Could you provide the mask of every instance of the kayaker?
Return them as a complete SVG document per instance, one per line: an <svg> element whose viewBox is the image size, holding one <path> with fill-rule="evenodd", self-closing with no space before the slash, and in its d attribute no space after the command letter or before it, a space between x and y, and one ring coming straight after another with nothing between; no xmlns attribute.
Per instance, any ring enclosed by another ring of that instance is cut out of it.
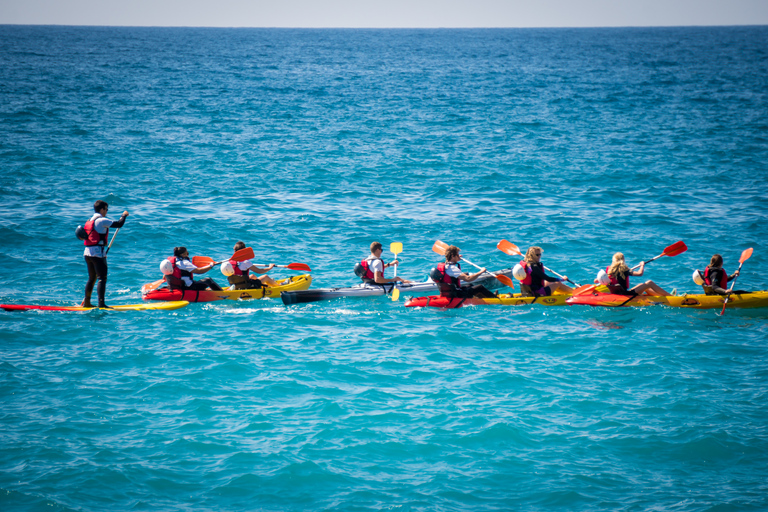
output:
<svg viewBox="0 0 768 512"><path fill-rule="evenodd" d="M488 270L484 267L472 274L468 274L462 271L460 265L461 257L460 250L457 246L449 245L445 251L445 262L438 264L431 277L436 282L440 285L440 291L442 296L457 298L492 298L497 296L482 285L477 285L461 288L461 282L472 283Z"/></svg>
<svg viewBox="0 0 768 512"><path fill-rule="evenodd" d="M631 270L627 265L623 253L617 252L613 256L611 265L605 271L609 280L606 285L612 293L623 295L639 295L643 293L653 296L671 296L671 294L660 287L650 280L629 288L629 277L632 276L638 277L644 274L645 261L640 263L638 270Z"/></svg>
<svg viewBox="0 0 768 512"><path fill-rule="evenodd" d="M254 289L261 288L265 286L277 286L277 282L268 275L264 275L257 277L252 277L249 273L261 274L265 274L274 268L274 263L262 268L252 264L251 260L237 261L232 260L222 264L222 271L228 278L229 283L237 289ZM246 244L239 240L234 247L234 252L241 250L246 248ZM231 269L231 274L228 273Z"/></svg>
<svg viewBox="0 0 768 512"><path fill-rule="evenodd" d="M385 263L381 257L383 250L381 242L372 242L370 246L370 255L355 266L355 273L361 278L364 283L371 284L383 284L399 282L404 283L411 283L412 281L404 279L398 276L391 278L384 278L384 270L389 267L399 265L397 258L389 263Z"/></svg>
<svg viewBox="0 0 768 512"><path fill-rule="evenodd" d="M704 272L697 271L702 281L701 284L706 295L726 295L729 293L727 283L739 276L741 271L737 270L729 276L723 267L723 258L720 254L716 254L711 257L709 265L705 268ZM739 291L730 292L739 294L748 293L747 291L739 290Z"/></svg>
<svg viewBox="0 0 768 512"><path fill-rule="evenodd" d="M518 265L522 268L515 267L516 278L520 279L522 296L527 297L551 296L554 292L559 290L563 293L569 293L574 290L563 283L567 280L567 276L560 278L548 276L545 271L544 266L541 260L543 249L537 246L531 246L528 249L524 258Z"/></svg>
<svg viewBox="0 0 768 512"><path fill-rule="evenodd" d="M204 290L209 288L215 291L219 291L223 289L210 277L204 278L198 281L193 280L193 274L203 274L214 268L215 262L202 267L198 267L191 262L188 251L184 246L174 248L174 256L167 259L168 265L164 261L162 269L165 275L165 279L171 289L192 290Z"/></svg>
<svg viewBox="0 0 768 512"><path fill-rule="evenodd" d="M105 295L108 269L107 264L107 255L109 228L121 228L129 214L126 210L117 222L106 217L109 206L105 201L97 200L94 204L94 214L84 226L85 236L84 243L85 247L84 256L88 271L88 279L85 289L85 297L81 305L85 307L94 307L91 303L91 297L94 286L98 278L97 294L99 308L109 308L105 303Z"/></svg>

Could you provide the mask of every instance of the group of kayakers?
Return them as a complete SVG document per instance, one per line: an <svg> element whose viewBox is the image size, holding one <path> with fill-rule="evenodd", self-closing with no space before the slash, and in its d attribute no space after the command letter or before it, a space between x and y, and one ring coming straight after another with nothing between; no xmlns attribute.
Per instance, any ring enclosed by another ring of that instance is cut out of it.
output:
<svg viewBox="0 0 768 512"><path fill-rule="evenodd" d="M222 262L208 261L200 266L194 263L185 247L175 247L172 256L163 261L160 267L166 283L173 289L204 290L223 290L212 278L208 277L195 281L194 275L205 274L221 262L223 271L233 289L254 289L277 284L267 273L275 266L257 267L246 257ZM126 210L116 222L107 217L109 206L105 201L99 200L94 203L94 213L84 226L77 229L77 236L85 241L84 258L89 272L82 307L92 307L91 296L97 280L98 308L108 308L105 301L109 228L121 228L130 214ZM484 267L473 273L467 273L461 269L461 251L457 246L449 245L444 248L445 261L439 263L429 276L440 286L441 295L462 298L488 298L496 295L482 285L463 286L462 283L472 283L488 271ZM542 262L543 249L538 246L531 246L513 270L513 275L520 283L522 296L550 296L555 293L571 293L575 290L564 283L570 281L567 276L552 277ZM616 252L606 270L598 273L595 283L605 285L613 294L665 296L673 295L650 280L630 287L630 277L644 276L645 261L633 268L629 268L622 253ZM382 258L383 246L379 241L370 244L370 255L355 265L355 272L365 284L413 283L397 275L398 258L386 264ZM729 276L723 268L723 257L716 253L704 271L694 271L694 281L702 286L706 295L728 295L727 283L740 275L738 270ZM246 252L246 244L239 240L234 247L235 254ZM395 276L391 278L384 277L385 269L395 266ZM255 278L252 274L263 274Z"/></svg>

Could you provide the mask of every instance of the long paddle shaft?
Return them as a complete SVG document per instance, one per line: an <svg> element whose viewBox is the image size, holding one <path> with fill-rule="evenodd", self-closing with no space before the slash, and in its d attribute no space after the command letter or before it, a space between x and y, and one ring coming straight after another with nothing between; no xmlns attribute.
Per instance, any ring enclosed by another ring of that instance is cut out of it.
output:
<svg viewBox="0 0 768 512"><path fill-rule="evenodd" d="M523 256L523 255L519 248L514 244L506 240L502 240L497 244L497 248L503 252L509 255L514 256L516 255ZM564 278L562 275L545 266L544 265L544 269L554 274L563 280ZM577 287L581 286L569 279L565 278L566 281Z"/></svg>
<svg viewBox="0 0 768 512"><path fill-rule="evenodd" d="M117 228L105 252L105 256L108 253L120 229L121 228Z"/></svg>
<svg viewBox="0 0 768 512"><path fill-rule="evenodd" d="M445 251L448 247L448 245L438 239L432 247L433 252L435 252L444 256L445 255ZM513 289L514 289L514 283L509 277L501 275L496 275L486 271L486 273L494 277L499 281ZM483 268L461 257L461 260L473 266L479 270Z"/></svg>
<svg viewBox="0 0 768 512"><path fill-rule="evenodd" d="M657 256L645 261L644 264L649 263L664 256L674 257L687 251L687 247L683 241L679 241L665 248L663 252ZM581 295L592 292L598 285L584 285L574 290L573 295ZM641 266L637 265L630 270L635 270Z"/></svg>
<svg viewBox="0 0 768 512"><path fill-rule="evenodd" d="M749 248L743 251L739 261L740 263L738 270L739 274L744 262L750 258L753 252L753 248ZM726 306L729 301L730 297L735 285L735 281L739 276L734 277L734 278L726 296L723 307L720 314L721 316L725 313Z"/></svg>

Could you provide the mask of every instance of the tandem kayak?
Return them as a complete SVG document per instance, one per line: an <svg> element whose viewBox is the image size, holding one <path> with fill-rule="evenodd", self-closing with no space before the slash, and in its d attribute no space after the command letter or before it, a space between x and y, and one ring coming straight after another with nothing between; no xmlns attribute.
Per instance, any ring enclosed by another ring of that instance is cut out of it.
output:
<svg viewBox="0 0 768 512"><path fill-rule="evenodd" d="M51 311L67 311L82 312L94 310L111 311L133 311L156 310L172 310L181 308L188 305L189 301L169 301L167 302L149 303L118 305L111 306L108 308L101 308L95 307L91 308L79 306L56 306L34 305L22 305L0 304L0 308L9 311L38 310Z"/></svg>
<svg viewBox="0 0 768 512"><path fill-rule="evenodd" d="M143 300L159 300L163 301L184 300L190 302L208 302L220 300L241 300L268 298L278 298L283 292L290 291L306 290L311 286L312 278L309 273L278 280L276 286L268 286L258 289L223 290L219 291L207 290L172 290L166 286L152 290L146 290L147 284L142 289Z"/></svg>
<svg viewBox="0 0 768 512"><path fill-rule="evenodd" d="M552 296L530 297L524 297L520 294L501 294L495 298L473 298L461 299L438 296L418 297L412 298L405 302L405 307L432 307L450 309L471 305L476 306L494 305L513 306L540 304L546 306L563 306L567 305L566 300L572 295L568 294L556 294Z"/></svg>
<svg viewBox="0 0 768 512"><path fill-rule="evenodd" d="M566 300L568 305L584 305L600 307L641 307L662 304L666 304L668 297L664 297L644 295L626 295L607 293L595 293L572 296Z"/></svg>
<svg viewBox="0 0 768 512"><path fill-rule="evenodd" d="M419 283L360 284L352 287L332 288L321 288L309 290L284 292L281 296L282 301L286 305L314 302L334 299L344 297L367 297L389 295L395 288L399 289L401 294L422 295L439 293L439 286L429 278L427 281ZM512 268L495 271L484 277L479 278L471 283L472 285L481 284L490 290L498 289L506 285L496 279L495 275L512 276Z"/></svg>

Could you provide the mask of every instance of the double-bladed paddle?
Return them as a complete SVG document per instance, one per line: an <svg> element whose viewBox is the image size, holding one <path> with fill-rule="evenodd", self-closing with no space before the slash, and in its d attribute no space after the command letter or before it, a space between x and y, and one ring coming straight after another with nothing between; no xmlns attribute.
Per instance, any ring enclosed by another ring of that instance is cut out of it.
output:
<svg viewBox="0 0 768 512"><path fill-rule="evenodd" d="M679 241L667 247L666 247L662 253L642 263L645 264L649 263L664 256L674 257L687 251L687 247L683 241ZM574 296L586 294L592 292L598 285L591 284L593 285L584 285L575 289L573 293ZM640 267L642 265L636 265L629 270L634 270Z"/></svg>
<svg viewBox="0 0 768 512"><path fill-rule="evenodd" d="M444 256L447 249L449 245L439 240L438 239L432 247L432 251ZM514 283L509 277L502 275L496 275L491 273L487 273L494 277L505 285L510 287L510 288L514 289ZM461 260L473 266L479 270L483 268L469 261L462 257Z"/></svg>
<svg viewBox="0 0 768 512"><path fill-rule="evenodd" d="M523 255L518 246L504 239L503 239L497 244L497 248L503 252L511 256L517 256L515 255L523 256ZM543 268L561 278L565 278L562 275L545 266ZM566 278L568 282L575 286L581 286Z"/></svg>
<svg viewBox="0 0 768 512"><path fill-rule="evenodd" d="M291 263L287 265L274 265L275 268L287 268L293 270L311 272L311 268L307 264L301 263ZM192 258L192 262L198 267L210 264L220 264L221 262L216 262L213 258L202 256L196 256ZM231 259L240 262L251 258L233 258ZM254 264L255 266L264 267L268 266L270 264Z"/></svg>
<svg viewBox="0 0 768 512"><path fill-rule="evenodd" d="M398 242L394 242L390 244L390 250L394 255L395 260L397 260L397 255L402 252L403 248L402 243ZM392 301L396 301L399 299L400 291L397 287L396 281L392 291L391 298L392 296ZM394 276L397 277L397 270L399 265L395 265Z"/></svg>
<svg viewBox="0 0 768 512"><path fill-rule="evenodd" d="M750 258L753 252L753 248L748 248L742 252L741 256L739 260L740 264L738 270L740 272L744 262ZM728 303L735 284L735 280L739 277L738 276L734 277L734 278L730 288L729 289L724 302L723 308L720 314L721 316L724 314L727 303Z"/></svg>

